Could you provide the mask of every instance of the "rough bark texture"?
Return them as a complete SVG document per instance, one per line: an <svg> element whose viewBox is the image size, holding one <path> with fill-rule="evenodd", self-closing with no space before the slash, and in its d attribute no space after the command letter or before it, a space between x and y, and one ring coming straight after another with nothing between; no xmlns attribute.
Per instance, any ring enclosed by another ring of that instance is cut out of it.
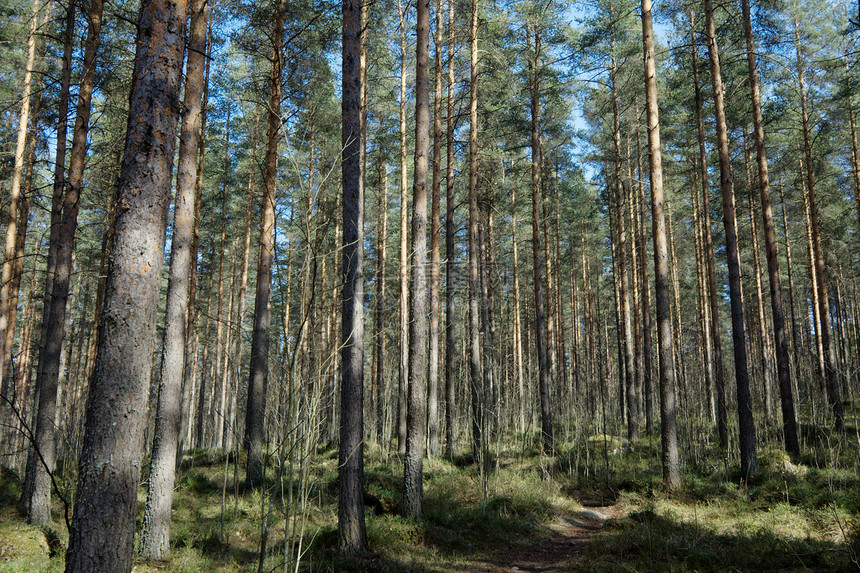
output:
<svg viewBox="0 0 860 573"><path fill-rule="evenodd" d="M757 473L757 466L755 446L755 431L749 387L749 382L745 336L744 314L741 284L735 203L732 173L719 52L717 44L712 0L705 0L706 30L714 95L724 227L726 238L726 252L728 267L732 325L732 333L737 391L739 426L739 440L742 472L747 476Z"/></svg>
<svg viewBox="0 0 860 573"><path fill-rule="evenodd" d="M661 456L664 483L671 489L677 489L681 484L675 413L675 374L673 358L671 314L670 309L668 251L666 235L660 134L652 21L651 0L641 0L645 72L646 106L652 204L652 228L654 239L655 281L659 368L660 372Z"/></svg>
<svg viewBox="0 0 860 573"><path fill-rule="evenodd" d="M782 297L778 252L773 216L763 122L754 40L752 34L752 30L749 0L742 0L742 5L753 111L754 130L762 212L773 322L773 334L777 360L777 373L783 421L784 443L786 451L795 456L800 454L792 392L789 351L785 327L785 318Z"/></svg>
<svg viewBox="0 0 860 573"><path fill-rule="evenodd" d="M277 177L278 151L280 139L281 76L283 65L284 18L285 0L279 0L276 7L272 41L273 48L270 78L264 180L265 187L261 217L260 238L250 369L246 415L245 448L248 453L247 482L251 487L262 484L263 474L262 450L264 439L265 401L268 371L269 330L271 318L270 303L275 224L275 208Z"/></svg>
<svg viewBox="0 0 860 573"><path fill-rule="evenodd" d="M427 200L429 147L430 143L429 92L429 27L430 0L419 0L417 4L416 39L416 92L413 210L411 234L412 243L410 271L410 331L406 453L404 472L404 514L415 519L423 518L423 463L426 425L427 341L426 267L427 263Z"/></svg>
<svg viewBox="0 0 860 573"><path fill-rule="evenodd" d="M206 0L192 0L190 10L190 23L183 107L184 111L180 133L176 198L174 204L174 219L171 246L170 275L168 280L162 360L150 471L140 544L140 554L144 559L163 560L169 555L170 527L178 441L180 428L182 375L185 361L186 319L188 296L188 286L191 264L191 246L194 230L195 187L205 62L206 34L209 4Z"/></svg>
<svg viewBox="0 0 860 573"><path fill-rule="evenodd" d="M363 28L362 0L344 0L343 6L342 147L343 209L343 292L341 411L339 469L338 536L340 550L347 554L367 549L363 502L364 467L363 462L363 324L363 224L362 129L361 98L362 90L361 39Z"/></svg>
<svg viewBox="0 0 860 573"><path fill-rule="evenodd" d="M66 564L67 573L98 571L126 572L131 570L135 516L146 412L145 408L150 382L161 271L170 191L185 34L186 6L185 1L144 0L141 7L124 157L118 187L118 201L114 249L109 264L104 307L101 317L96 363L87 406L86 427Z"/></svg>

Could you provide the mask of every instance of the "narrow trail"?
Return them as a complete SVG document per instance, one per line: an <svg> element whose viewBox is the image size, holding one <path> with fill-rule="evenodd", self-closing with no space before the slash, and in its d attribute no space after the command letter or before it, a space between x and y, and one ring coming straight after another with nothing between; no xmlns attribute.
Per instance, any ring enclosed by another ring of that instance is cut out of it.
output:
<svg viewBox="0 0 860 573"><path fill-rule="evenodd" d="M467 570L471 573L560 572L578 569L577 562L585 545L601 532L609 521L625 516L626 512L617 505L603 506L586 504L583 509L566 516L560 516L545 526L548 530L546 537L524 544L512 544L508 547L497 551L484 559L471 563Z"/></svg>

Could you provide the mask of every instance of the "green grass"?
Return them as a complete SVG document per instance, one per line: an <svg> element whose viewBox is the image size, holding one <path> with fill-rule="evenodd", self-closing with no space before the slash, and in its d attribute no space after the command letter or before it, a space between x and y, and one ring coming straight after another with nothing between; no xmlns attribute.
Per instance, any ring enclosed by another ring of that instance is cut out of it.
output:
<svg viewBox="0 0 860 573"><path fill-rule="evenodd" d="M553 533L544 525L582 509L581 503L621 506L628 515L613 521L562 568L573 571L859 571L860 480L849 457L857 454L856 447L824 455L838 462L826 467L816 466L814 454L800 459L786 472L785 457L778 449L760 451L761 474L746 482L736 468L712 457L685 467L682 490L670 493L661 486L658 441L644 438L627 447L615 436L579 442L560 444L556 458L543 457L532 447L499 448L488 460L485 473L466 456L454 461L427 460L424 467L425 519L420 522L401 517L402 459L370 446L366 462L366 491L381 500L383 514L366 513L370 553L343 559L337 552L337 452L331 448L318 450L306 463L307 486L303 491L293 482L278 479L274 462L268 466L267 490L249 491L243 486L244 461L239 457L239 484L234 484L234 459L209 451L186 452L176 484L172 529L172 557L165 563L137 563L136 573L257 571L263 520L269 525L264 570L280 569L283 562L285 529L303 531L301 571L443 572L479 570L481 562L495 562L499 554L537 545ZM59 502L54 505L55 531L27 526L15 506L21 485L13 472L0 471L0 572L61 571L66 534ZM146 488L140 487L139 510L143 507ZM304 513L298 504L304 492Z"/></svg>

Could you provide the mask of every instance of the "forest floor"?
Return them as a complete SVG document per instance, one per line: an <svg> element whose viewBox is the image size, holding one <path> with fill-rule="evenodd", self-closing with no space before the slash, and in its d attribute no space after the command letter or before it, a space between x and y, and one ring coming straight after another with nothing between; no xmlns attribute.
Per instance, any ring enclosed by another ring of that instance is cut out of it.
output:
<svg viewBox="0 0 860 573"><path fill-rule="evenodd" d="M337 450L320 446L302 457L297 450L281 459L281 475L274 454L267 468L267 488L245 490L243 457L204 450L186 452L176 483L171 539L173 556L165 563L136 563L135 573L266 571L458 573L668 571L860 571L860 456L855 442L804 449L809 453L791 462L777 449L760 450L760 474L744 481L737 470L707 443L686 453L681 491L667 492L661 485L658 440L646 437L626 449L619 438L594 437L579 444L560 444L557 457L541 456L534 442L499 445L483 465L462 456L452 462L437 459L424 462L425 519L419 522L399 516L403 459L371 445L366 464L367 528L371 553L347 559L337 554ZM62 571L66 533L63 504L55 499L53 528L40 529L26 524L15 506L21 483L13 472L0 469L0 572ZM67 497L74 482L74 474L59 472L57 481ZM143 483L139 494L139 517L146 497Z"/></svg>

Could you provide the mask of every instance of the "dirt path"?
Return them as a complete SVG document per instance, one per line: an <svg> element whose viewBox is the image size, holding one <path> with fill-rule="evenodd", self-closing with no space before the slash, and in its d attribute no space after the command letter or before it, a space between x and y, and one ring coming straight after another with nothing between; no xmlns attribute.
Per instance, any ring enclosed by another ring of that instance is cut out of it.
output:
<svg viewBox="0 0 860 573"><path fill-rule="evenodd" d="M537 541L520 545L514 544L507 548L498 551L486 559L472 563L468 570L471 573L560 572L571 570L583 548L594 536L598 535L609 521L623 516L625 513L619 506L589 506L568 516L559 517L553 522L547 525L547 536Z"/></svg>

